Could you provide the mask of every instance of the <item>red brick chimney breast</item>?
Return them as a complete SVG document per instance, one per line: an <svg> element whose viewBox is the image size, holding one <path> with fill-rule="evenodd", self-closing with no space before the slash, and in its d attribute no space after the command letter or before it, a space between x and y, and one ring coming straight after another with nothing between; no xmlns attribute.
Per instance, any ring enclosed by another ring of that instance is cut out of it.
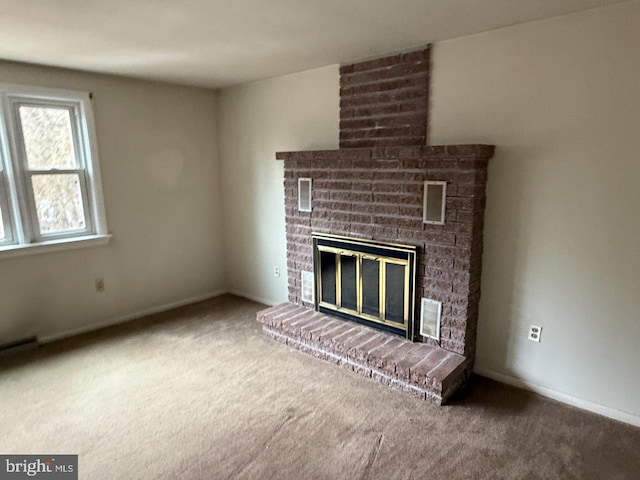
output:
<svg viewBox="0 0 640 480"><path fill-rule="evenodd" d="M340 66L340 148L368 147L402 145L426 145L427 139L430 57L430 47L420 50L352 64Z"/></svg>

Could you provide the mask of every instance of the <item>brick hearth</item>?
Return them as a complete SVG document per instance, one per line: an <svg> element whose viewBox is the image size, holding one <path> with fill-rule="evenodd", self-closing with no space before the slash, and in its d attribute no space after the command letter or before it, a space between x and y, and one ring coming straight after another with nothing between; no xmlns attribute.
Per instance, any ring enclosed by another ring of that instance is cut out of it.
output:
<svg viewBox="0 0 640 480"><path fill-rule="evenodd" d="M445 401L460 385L465 379L466 359L462 356L438 347L422 343L416 343L360 325L325 315L306 307L285 303L258 312L258 321L263 324L263 332L268 336L300 350L336 364L397 389L423 399L429 399L439 404Z"/></svg>

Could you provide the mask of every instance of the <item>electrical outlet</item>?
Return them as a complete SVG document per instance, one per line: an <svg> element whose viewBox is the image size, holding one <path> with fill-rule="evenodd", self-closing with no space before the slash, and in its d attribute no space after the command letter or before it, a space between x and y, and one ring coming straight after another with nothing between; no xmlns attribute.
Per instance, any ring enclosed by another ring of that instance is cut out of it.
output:
<svg viewBox="0 0 640 480"><path fill-rule="evenodd" d="M274 276L279 277L280 275L280 270L278 266L274 266Z"/></svg>
<svg viewBox="0 0 640 480"><path fill-rule="evenodd" d="M542 327L534 325L530 325L529 328L528 339L535 342L540 342L541 334Z"/></svg>
<svg viewBox="0 0 640 480"><path fill-rule="evenodd" d="M97 278L95 281L95 288L96 292L100 293L104 292L105 288L104 278Z"/></svg>

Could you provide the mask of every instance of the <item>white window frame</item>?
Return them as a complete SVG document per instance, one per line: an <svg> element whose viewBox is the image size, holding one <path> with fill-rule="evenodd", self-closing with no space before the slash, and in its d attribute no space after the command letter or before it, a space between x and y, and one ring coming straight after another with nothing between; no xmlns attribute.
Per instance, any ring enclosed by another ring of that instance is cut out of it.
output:
<svg viewBox="0 0 640 480"><path fill-rule="evenodd" d="M0 257L21 255L68 249L108 243L109 238L103 196L94 120L90 93L68 90L0 84L0 203L6 238L0 241ZM63 108L69 109L72 126L74 148L78 164L76 168L65 169L33 170L28 167L18 110L21 105ZM32 175L52 175L65 173L78 175L85 217L85 228L81 230L44 234L40 230L31 179Z"/></svg>

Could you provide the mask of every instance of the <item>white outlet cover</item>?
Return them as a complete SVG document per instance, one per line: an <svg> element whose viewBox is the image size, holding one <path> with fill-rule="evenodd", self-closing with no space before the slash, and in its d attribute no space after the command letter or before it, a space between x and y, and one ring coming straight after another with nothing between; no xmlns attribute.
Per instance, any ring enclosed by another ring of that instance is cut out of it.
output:
<svg viewBox="0 0 640 480"><path fill-rule="evenodd" d="M530 340L538 343L540 342L542 327L535 325L530 324L529 329L528 339Z"/></svg>

